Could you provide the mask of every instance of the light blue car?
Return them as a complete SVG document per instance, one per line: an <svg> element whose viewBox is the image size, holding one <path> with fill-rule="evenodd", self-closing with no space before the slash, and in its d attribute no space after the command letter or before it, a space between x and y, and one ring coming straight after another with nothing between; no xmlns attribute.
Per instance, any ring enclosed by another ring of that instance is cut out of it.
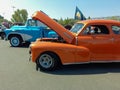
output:
<svg viewBox="0 0 120 90"><path fill-rule="evenodd" d="M58 36L55 32L50 29L45 25L39 21L31 19L28 19L25 25L26 26L13 26L9 29L4 30L6 36L5 39L10 41L11 46L16 47L21 46L23 43L30 42L28 43L33 42L38 38L44 38L42 37L51 38L57 38Z"/></svg>

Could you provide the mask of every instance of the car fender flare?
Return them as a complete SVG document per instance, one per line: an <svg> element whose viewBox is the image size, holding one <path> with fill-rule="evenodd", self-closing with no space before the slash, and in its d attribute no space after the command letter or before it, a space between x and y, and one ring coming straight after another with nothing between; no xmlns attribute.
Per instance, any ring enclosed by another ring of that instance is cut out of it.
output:
<svg viewBox="0 0 120 90"><path fill-rule="evenodd" d="M48 51L54 52L57 56L59 56L60 59L62 64L67 64L72 63L70 64L74 63L73 64L77 62L81 62L79 63L84 62L89 62L90 60L90 50L87 48L82 46L70 45L67 44L61 45L61 47L57 44L56 43L56 47L54 50L54 46L52 49L52 47L47 50ZM52 51L53 50L55 51Z"/></svg>
<svg viewBox="0 0 120 90"><path fill-rule="evenodd" d="M21 36L21 37L23 41L27 41L33 37L27 34L15 32L12 32L10 33L6 36L7 41L8 39L9 41L9 37L12 35L17 35Z"/></svg>
<svg viewBox="0 0 120 90"><path fill-rule="evenodd" d="M42 53L49 52L56 54L56 57L57 55L59 59L63 65L68 64L73 64L80 63L89 62L90 60L90 50L88 48L80 46L79 47L77 46L79 48L74 48L71 50L69 50L71 48L67 47L69 48L65 47L66 49L67 50L69 51L65 51L59 49L59 50L52 51L50 50L45 51Z"/></svg>

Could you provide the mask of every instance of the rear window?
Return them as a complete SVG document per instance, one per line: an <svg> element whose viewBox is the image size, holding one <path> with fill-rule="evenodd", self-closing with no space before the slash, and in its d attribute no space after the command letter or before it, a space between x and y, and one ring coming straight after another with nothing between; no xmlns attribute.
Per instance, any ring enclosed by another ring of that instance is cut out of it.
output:
<svg viewBox="0 0 120 90"><path fill-rule="evenodd" d="M120 26L112 26L112 30L114 34L120 34Z"/></svg>

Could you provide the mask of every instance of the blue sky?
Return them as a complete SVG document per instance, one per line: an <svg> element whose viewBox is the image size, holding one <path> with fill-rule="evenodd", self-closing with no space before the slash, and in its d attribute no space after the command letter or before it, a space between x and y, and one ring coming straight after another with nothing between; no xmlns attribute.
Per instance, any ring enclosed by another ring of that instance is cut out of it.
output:
<svg viewBox="0 0 120 90"><path fill-rule="evenodd" d="M85 17L89 17L89 16L93 18L94 17L98 17L115 16L120 16L120 0L0 0L0 13L2 16L3 14L5 18L10 20L11 16L15 10L19 8L20 9L25 9L27 10L29 14L29 19L35 11L40 10L44 11L44 12L52 18L60 19L61 18L74 18L75 10L75 9L77 5L80 10L81 10ZM16 7L13 10L12 6Z"/></svg>

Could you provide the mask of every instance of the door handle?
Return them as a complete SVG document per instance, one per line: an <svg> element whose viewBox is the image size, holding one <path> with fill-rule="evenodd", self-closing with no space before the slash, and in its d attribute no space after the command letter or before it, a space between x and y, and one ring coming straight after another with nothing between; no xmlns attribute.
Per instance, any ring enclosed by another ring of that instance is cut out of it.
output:
<svg viewBox="0 0 120 90"><path fill-rule="evenodd" d="M109 39L112 41L114 41L114 38Z"/></svg>

